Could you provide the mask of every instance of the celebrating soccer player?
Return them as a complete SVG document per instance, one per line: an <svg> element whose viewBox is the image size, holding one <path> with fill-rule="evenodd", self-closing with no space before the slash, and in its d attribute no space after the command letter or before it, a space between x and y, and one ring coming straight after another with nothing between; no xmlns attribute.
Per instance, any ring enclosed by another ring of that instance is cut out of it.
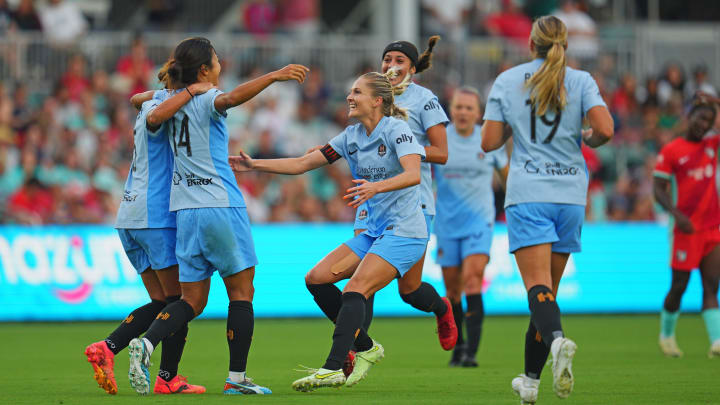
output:
<svg viewBox="0 0 720 405"><path fill-rule="evenodd" d="M364 203L368 212L367 229L329 253L306 275L306 282L318 305L328 318L335 323L332 348L323 366L318 369L310 369L311 374L294 382L293 389L300 391L311 391L319 387L351 386L363 379L371 366L383 358L384 348L369 337L363 327L366 300L397 277L405 275L425 252L428 234L421 206L420 188L421 174L420 164L425 152L404 120L407 116L405 111L394 104L393 87L388 77L397 73L393 70L386 75L375 72L367 73L356 80L347 98L350 118L356 118L360 123L349 126L320 150L316 150L301 157L286 159L253 160L244 154L230 159L235 171L255 170L285 174L300 174L344 158L348 161L356 185L348 190L345 198L351 199L350 206L357 207ZM357 350L355 367L349 377L344 374L342 366L353 344ZM345 278L350 278L342 294L334 284Z"/></svg>
<svg viewBox="0 0 720 405"><path fill-rule="evenodd" d="M452 311L458 331L458 338L449 366L477 367L476 356L481 336L484 313L482 294L483 272L489 260L495 214L494 196L492 188L493 174L497 170L504 182L507 175L507 155L504 149L486 153L481 148L480 126L476 124L480 116L480 97L478 91L470 87L463 87L454 93L450 105L451 125L447 127L449 158L446 164L433 166L438 187L435 232L438 240L437 261L442 267L447 296L452 304ZM463 335L463 310L461 299L463 290L466 298L467 310L466 328L467 332L467 343Z"/></svg>
<svg viewBox="0 0 720 405"><path fill-rule="evenodd" d="M514 254L528 294L531 321L525 339L525 373L512 380L512 387L524 403L536 403L541 372L550 351L553 357L553 389L560 398L568 397L573 387L572 362L577 344L564 336L557 299L557 290L570 253L581 251L580 236L584 217L588 183L587 168L580 149L582 140L590 147L599 147L613 137L613 122L594 80L588 73L567 67L567 28L560 19L546 15L533 22L529 44L534 60L510 69L499 75L492 86L486 108L482 133L482 148L487 152L497 149L504 143L504 125L512 127L513 146L505 202L510 250ZM591 130L581 132L583 117L588 119Z"/></svg>

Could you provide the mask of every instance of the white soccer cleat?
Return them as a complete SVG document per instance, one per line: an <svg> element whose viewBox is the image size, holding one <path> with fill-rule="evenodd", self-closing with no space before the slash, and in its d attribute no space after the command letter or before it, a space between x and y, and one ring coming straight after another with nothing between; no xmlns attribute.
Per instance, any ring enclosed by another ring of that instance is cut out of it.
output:
<svg viewBox="0 0 720 405"><path fill-rule="evenodd" d="M540 381L539 379L535 379L528 377L525 374L521 374L512 380L512 388L516 394L520 396L521 400L521 405L535 404L537 400L538 392Z"/></svg>
<svg viewBox="0 0 720 405"><path fill-rule="evenodd" d="M345 385L347 386L351 386L356 384L366 377L369 369L375 364L379 362L384 356L384 349L382 345L373 340L373 346L369 350L355 353L355 363L353 371L347 378Z"/></svg>
<svg viewBox="0 0 720 405"><path fill-rule="evenodd" d="M708 353L708 358L720 357L720 340L715 340L712 344Z"/></svg>
<svg viewBox="0 0 720 405"><path fill-rule="evenodd" d="M683 353L678 346L676 341L675 336L667 337L666 338L661 335L659 338L659 345L662 352L665 356L672 357L682 357Z"/></svg>
<svg viewBox="0 0 720 405"><path fill-rule="evenodd" d="M129 360L129 370L128 375L131 387L139 394L144 395L148 395L150 388L150 382L149 369L151 365L148 351L142 339L136 338L131 340L128 346Z"/></svg>
<svg viewBox="0 0 720 405"><path fill-rule="evenodd" d="M572 361L576 351L577 345L572 340L563 337L555 339L552 343L551 350L553 361L552 367L553 375L553 388L556 394L560 398L567 398L572 392L574 384L574 377L572 371Z"/></svg>
<svg viewBox="0 0 720 405"><path fill-rule="evenodd" d="M292 383L292 388L297 391L306 392L312 391L318 388L329 387L339 387L345 384L346 378L342 370L343 369L335 370L330 370L322 368L318 369L306 369L312 374L297 380Z"/></svg>

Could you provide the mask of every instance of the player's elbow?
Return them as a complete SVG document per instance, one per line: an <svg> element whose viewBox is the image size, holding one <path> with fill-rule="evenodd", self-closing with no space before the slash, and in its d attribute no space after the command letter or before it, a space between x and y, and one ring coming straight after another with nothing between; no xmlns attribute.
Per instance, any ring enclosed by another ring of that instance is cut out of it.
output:
<svg viewBox="0 0 720 405"><path fill-rule="evenodd" d="M449 151L445 150L444 151L440 151L435 158L433 162L434 163L441 164L443 165L447 163L448 157L448 152Z"/></svg>
<svg viewBox="0 0 720 405"><path fill-rule="evenodd" d="M161 119L158 115L155 110L153 110L147 115L146 120L148 126L152 127L156 127L162 124L162 120Z"/></svg>
<svg viewBox="0 0 720 405"><path fill-rule="evenodd" d="M604 122L599 125L595 128L593 128L593 133L602 141L601 144L607 143L613 138L614 134L614 126L611 118L608 122Z"/></svg>

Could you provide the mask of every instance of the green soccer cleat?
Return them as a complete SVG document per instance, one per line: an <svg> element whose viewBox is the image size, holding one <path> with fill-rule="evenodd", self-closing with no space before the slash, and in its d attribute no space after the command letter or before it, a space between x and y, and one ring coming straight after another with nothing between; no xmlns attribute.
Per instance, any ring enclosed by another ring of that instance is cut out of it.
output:
<svg viewBox="0 0 720 405"><path fill-rule="evenodd" d="M371 366L379 362L384 356L384 349L382 345L373 340L373 346L369 350L355 353L355 365L353 371L347 379L345 385L349 387L356 384L366 377Z"/></svg>
<svg viewBox="0 0 720 405"><path fill-rule="evenodd" d="M330 370L321 368L319 369L305 369L312 374L297 380L292 383L292 388L297 391L304 392L309 392L318 388L329 387L339 387L345 384L346 378L342 369L336 370Z"/></svg>

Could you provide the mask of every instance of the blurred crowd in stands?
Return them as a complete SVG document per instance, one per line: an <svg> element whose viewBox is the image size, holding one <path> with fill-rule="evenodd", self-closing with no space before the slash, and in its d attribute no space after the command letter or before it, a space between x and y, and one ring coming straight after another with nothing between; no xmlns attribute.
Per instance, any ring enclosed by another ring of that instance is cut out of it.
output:
<svg viewBox="0 0 720 405"><path fill-rule="evenodd" d="M31 93L24 82L0 81L0 223L44 224L49 223L113 223L132 158L134 111L128 101L129 95L158 86L154 77L158 66L149 59L142 37L135 38L128 54L118 58L114 69L89 71L85 54L73 53L61 78L53 86L49 95ZM652 198L652 173L657 153L662 146L685 131L685 113L697 89L716 95L707 66L699 65L686 72L679 63L670 63L653 75L637 78L617 70L613 57L598 52L594 24L575 1L558 1L556 12L570 27L570 65L591 70L615 119L616 135L610 144L598 149L584 149L591 178L587 212L589 221L656 220L660 214ZM301 155L310 147L323 144L348 125L343 92L333 91L321 66L313 66L305 84L276 83L251 101L231 111L227 119L231 154L243 149L256 159ZM341 198L351 182L347 165L341 161L303 176L285 176L251 173L237 175L253 222L327 221L348 223L355 215ZM426 29L454 37L473 33L471 0L423 0ZM263 24L272 28L282 18L287 29L310 33L317 29L311 19L313 1L308 0L303 8L280 16L270 9L283 2L249 1L243 11L252 24L243 25L243 30L257 33ZM511 0L501 0L497 12L486 14L483 26L487 32L525 43L530 27L530 18ZM33 0L21 0L13 11L0 0L0 30L48 28L52 19L34 10ZM417 76L418 83L434 89L446 111L455 84L423 82L444 77L426 74ZM219 88L227 90L266 71L259 67L243 72L224 71ZM358 66L356 74L379 68L379 61L369 61ZM469 83L486 95L495 77L488 77L486 83ZM63 0L50 0L49 6L73 6ZM519 61L499 63L498 72L506 68ZM502 188L496 187L499 207L502 202Z"/></svg>

